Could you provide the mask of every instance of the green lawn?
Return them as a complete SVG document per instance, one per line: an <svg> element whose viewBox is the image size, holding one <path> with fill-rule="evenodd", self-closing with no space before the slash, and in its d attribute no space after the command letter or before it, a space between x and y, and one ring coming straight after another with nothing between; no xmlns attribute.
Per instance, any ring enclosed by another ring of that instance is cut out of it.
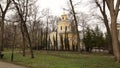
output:
<svg viewBox="0 0 120 68"><path fill-rule="evenodd" d="M109 55L95 54L81 54L74 52L60 52L48 51L50 52L42 51L35 51L35 58L33 59L30 58L30 55L25 56L27 57L21 57L23 56L19 53L15 53L14 58L14 63L17 64L21 65L26 66L29 68L120 68L120 64L115 63L113 57ZM9 62L10 62L10 57L11 53L5 53L4 59L2 60Z"/></svg>

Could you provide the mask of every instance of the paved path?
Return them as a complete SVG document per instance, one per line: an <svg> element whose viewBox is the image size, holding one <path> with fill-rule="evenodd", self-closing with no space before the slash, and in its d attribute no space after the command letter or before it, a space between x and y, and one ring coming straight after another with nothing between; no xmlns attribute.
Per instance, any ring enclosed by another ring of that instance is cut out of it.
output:
<svg viewBox="0 0 120 68"><path fill-rule="evenodd" d="M0 61L0 68L27 68L25 67L24 67L10 63Z"/></svg>

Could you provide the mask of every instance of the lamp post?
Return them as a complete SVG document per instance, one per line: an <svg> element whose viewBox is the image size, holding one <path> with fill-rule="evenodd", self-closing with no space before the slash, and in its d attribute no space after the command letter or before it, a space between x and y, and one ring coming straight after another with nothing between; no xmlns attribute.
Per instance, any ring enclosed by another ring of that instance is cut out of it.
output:
<svg viewBox="0 0 120 68"><path fill-rule="evenodd" d="M16 30L16 26L19 24L16 22L12 25L14 25L14 35L12 48L11 61L13 61L14 56L14 52L15 42Z"/></svg>

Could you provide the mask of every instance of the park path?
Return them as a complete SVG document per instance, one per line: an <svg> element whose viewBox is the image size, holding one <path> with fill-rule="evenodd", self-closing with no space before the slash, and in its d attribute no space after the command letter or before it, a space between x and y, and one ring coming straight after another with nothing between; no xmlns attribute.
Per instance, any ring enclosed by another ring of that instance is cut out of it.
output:
<svg viewBox="0 0 120 68"><path fill-rule="evenodd" d="M0 61L0 68L28 68L26 67L22 67L24 66L17 65L10 63Z"/></svg>

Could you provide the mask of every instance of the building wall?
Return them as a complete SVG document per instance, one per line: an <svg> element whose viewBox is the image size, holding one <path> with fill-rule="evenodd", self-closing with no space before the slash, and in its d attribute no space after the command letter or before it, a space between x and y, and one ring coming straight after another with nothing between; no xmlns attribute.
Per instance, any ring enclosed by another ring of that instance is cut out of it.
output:
<svg viewBox="0 0 120 68"><path fill-rule="evenodd" d="M65 28L67 28L67 32L70 31L71 31L71 23L70 22L60 21L62 22L58 22L57 27L58 33L64 33L65 32Z"/></svg>
<svg viewBox="0 0 120 68"><path fill-rule="evenodd" d="M120 24L117 25L118 37L119 42L120 40Z"/></svg>

